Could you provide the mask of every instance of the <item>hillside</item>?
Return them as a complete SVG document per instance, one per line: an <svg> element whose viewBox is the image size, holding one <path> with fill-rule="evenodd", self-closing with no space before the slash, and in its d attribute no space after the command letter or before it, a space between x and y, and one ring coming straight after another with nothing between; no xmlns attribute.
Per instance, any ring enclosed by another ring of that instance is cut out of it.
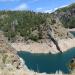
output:
<svg viewBox="0 0 75 75"><path fill-rule="evenodd" d="M9 44L6 40L6 39L3 34L4 33L0 31L0 75L14 75L12 74L16 75L16 71L18 71L23 70L24 66L23 68L23 64L20 59L21 58L17 55L17 51L9 45Z"/></svg>
<svg viewBox="0 0 75 75"><path fill-rule="evenodd" d="M69 28L75 28L75 3L72 4L63 8L61 8L55 11L54 13L58 18L59 16L59 18L62 23L64 27Z"/></svg>
<svg viewBox="0 0 75 75"><path fill-rule="evenodd" d="M7 39L12 42L21 41L26 41L30 39L30 40L34 41L38 41L42 39L48 39L48 33L49 31L51 35L52 34L55 38L66 38L70 37L66 34L68 34L68 31L64 28L62 23L60 22L59 18L55 15L50 14L46 13L38 13L31 11L0 11L0 30L3 31L4 31L4 35L9 38ZM63 30L62 31L62 32L59 31Z"/></svg>
<svg viewBox="0 0 75 75"><path fill-rule="evenodd" d="M29 38L35 40L35 41L40 38L41 38L40 34L41 35L39 32L37 37L35 34L35 36L32 34L31 33L36 30L38 30L39 26L44 23L45 23L46 18L43 16L47 16L41 13L37 13L30 11L0 11L0 29L5 32L5 36L7 36L9 40L13 41L12 42L18 37L16 36L20 36L24 37L24 40L28 40Z"/></svg>
<svg viewBox="0 0 75 75"><path fill-rule="evenodd" d="M30 40L34 41L38 41L42 39L48 39L48 30L50 29L51 34L55 37L54 38L66 38L70 37L66 34L68 34L68 31L64 28L75 28L75 5L74 3L70 5L63 8L60 8L54 12L50 14L49 13L45 13L29 11L0 11L0 30L3 31L4 31L5 36L9 38L7 39L12 42L21 41L26 41L30 39Z"/></svg>
<svg viewBox="0 0 75 75"><path fill-rule="evenodd" d="M58 44L58 41L56 40L61 39L73 38L72 34L68 32L68 31L67 29L63 27L63 25L57 16L55 15L50 14L46 13L38 13L31 11L0 11L0 30L4 32L5 37L7 37L8 41L13 42L21 42L30 43L35 41L36 42L42 43L40 42L46 42L46 38L49 42L53 42L55 45L58 51L59 50L61 52L60 48Z"/></svg>
<svg viewBox="0 0 75 75"><path fill-rule="evenodd" d="M52 13L51 14L47 13L39 13L41 12L37 13L32 11L0 11L0 69L1 75L35 75L33 74L37 75L41 75L38 73L37 73L25 70L24 67L25 69L24 65L20 59L20 58L17 54L17 49L18 47L18 51L22 49L24 49L28 51L28 50L32 52L32 50L36 50L36 54L37 52L40 53L44 53L44 51L48 50L48 53L50 53L50 47L52 51L56 51L53 53L56 53L58 49L61 52L63 52L67 50L67 48L75 46L74 42L75 40L75 38L73 41L73 36L68 30L68 28L75 28L75 4L72 4L72 5L59 9ZM50 45L49 47L46 43L47 41L48 43L52 43L52 44L54 48L51 48L51 44ZM11 44L13 44L13 42L15 47L11 47ZM61 51L61 49L63 50L64 48L64 51ZM38 43L33 43L33 42L37 42ZM14 48L16 47L16 51ZM17 41L18 43L18 44L16 43ZM71 44L71 45L69 44L70 42ZM11 42L10 44L8 43ZM42 52L41 50L42 47ZM47 75L46 73L45 75ZM20 44L22 45L19 45ZM22 48L19 48L20 47ZM39 50L41 51L38 51Z"/></svg>

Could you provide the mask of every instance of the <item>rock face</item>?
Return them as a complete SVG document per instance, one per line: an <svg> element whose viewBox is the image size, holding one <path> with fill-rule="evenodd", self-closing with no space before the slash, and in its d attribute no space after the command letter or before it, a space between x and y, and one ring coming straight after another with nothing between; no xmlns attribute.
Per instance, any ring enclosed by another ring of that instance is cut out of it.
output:
<svg viewBox="0 0 75 75"><path fill-rule="evenodd" d="M4 72L5 70L12 71L24 68L21 66L21 62L20 59L17 54L16 50L10 46L6 40L6 39L3 34L4 33L0 31L0 74L2 69ZM4 75L4 74L3 73L3 75Z"/></svg>
<svg viewBox="0 0 75 75"><path fill-rule="evenodd" d="M54 12L53 14L57 16L63 24L64 27L69 28L75 28L75 3L74 3L70 5L59 9Z"/></svg>
<svg viewBox="0 0 75 75"><path fill-rule="evenodd" d="M70 68L71 70L75 69L75 58L72 58L71 62L70 60Z"/></svg>
<svg viewBox="0 0 75 75"><path fill-rule="evenodd" d="M58 42L59 39L64 39L73 38L73 37L69 35L71 35L73 34L70 34L68 30L62 26L64 25L62 24L57 16L53 15L52 17L47 19L45 27L43 24L42 26L44 27L40 27L43 29L41 29L42 33L44 39L48 39L49 42L53 42L56 46L57 50L59 50L61 52Z"/></svg>
<svg viewBox="0 0 75 75"><path fill-rule="evenodd" d="M7 40L4 36L2 31L0 31L0 51L3 51L7 53L7 52L14 53L15 55L16 51L13 49L15 48L13 48L9 45Z"/></svg>
<svg viewBox="0 0 75 75"><path fill-rule="evenodd" d="M22 66L22 63L20 62L22 62L20 58L18 57L16 53L17 53L14 48L11 47L6 40L6 39L3 34L3 32L0 32L0 75L50 75L45 73L39 74L41 73L36 73L33 71L29 71L26 66L25 68L23 64Z"/></svg>

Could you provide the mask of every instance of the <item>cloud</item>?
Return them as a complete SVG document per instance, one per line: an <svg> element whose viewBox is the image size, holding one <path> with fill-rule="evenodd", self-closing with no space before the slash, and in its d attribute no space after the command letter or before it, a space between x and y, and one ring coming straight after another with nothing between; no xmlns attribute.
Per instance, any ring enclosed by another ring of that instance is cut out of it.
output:
<svg viewBox="0 0 75 75"><path fill-rule="evenodd" d="M54 8L55 9L46 10L45 13L48 13L46 12L50 13L55 11L60 8L62 8L67 6L69 5L62 5L62 6Z"/></svg>
<svg viewBox="0 0 75 75"><path fill-rule="evenodd" d="M60 8L62 8L67 6L69 5L63 5L58 7L57 7L53 9L47 9L40 7L41 8L36 8L36 12L42 12L47 13L51 13Z"/></svg>
<svg viewBox="0 0 75 75"><path fill-rule="evenodd" d="M21 4L14 9L15 10L27 10L28 8L27 4L26 3L22 3L24 4Z"/></svg>
<svg viewBox="0 0 75 75"><path fill-rule="evenodd" d="M36 12L41 12L46 13L50 13L54 10L51 9L48 9L40 8L36 8Z"/></svg>
<svg viewBox="0 0 75 75"><path fill-rule="evenodd" d="M37 13L38 12L43 10L43 8L36 8Z"/></svg>
<svg viewBox="0 0 75 75"><path fill-rule="evenodd" d="M67 6L69 5L63 5L58 8L62 8Z"/></svg>
<svg viewBox="0 0 75 75"><path fill-rule="evenodd" d="M47 10L45 10L44 13L50 13L54 11L51 9Z"/></svg>
<svg viewBox="0 0 75 75"><path fill-rule="evenodd" d="M58 7L57 7L52 10L54 11L58 9L61 8L68 6L69 5L63 5Z"/></svg>

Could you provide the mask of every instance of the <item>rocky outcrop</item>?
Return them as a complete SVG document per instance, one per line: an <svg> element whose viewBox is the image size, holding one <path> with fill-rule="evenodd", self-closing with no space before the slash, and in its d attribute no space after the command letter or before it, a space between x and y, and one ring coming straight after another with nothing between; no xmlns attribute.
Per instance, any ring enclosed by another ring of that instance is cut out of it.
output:
<svg viewBox="0 0 75 75"><path fill-rule="evenodd" d="M18 57L16 50L12 47L10 45L6 40L3 34L3 32L0 32L0 75L51 75L49 74L43 73L39 73L32 71L28 70L28 69L24 64L24 63L22 59Z"/></svg>
<svg viewBox="0 0 75 75"><path fill-rule="evenodd" d="M51 40L56 46L57 50L59 50L62 54L62 52L59 46L57 41L48 33L48 35Z"/></svg>
<svg viewBox="0 0 75 75"><path fill-rule="evenodd" d="M13 47L12 48L10 44L9 46L9 44L4 36L2 31L0 31L0 70L0 74L2 71L1 70L3 70L3 71L6 70L10 71L10 72L22 69L23 67L21 64L21 62L19 56L18 57L17 52Z"/></svg>
<svg viewBox="0 0 75 75"><path fill-rule="evenodd" d="M72 29L70 28L75 28L75 3L72 3L72 4L62 8L57 9L54 13L53 11L53 15L55 15L59 18L62 23L64 27L68 28Z"/></svg>
<svg viewBox="0 0 75 75"><path fill-rule="evenodd" d="M70 69L71 70L75 69L75 58L72 58L69 65Z"/></svg>
<svg viewBox="0 0 75 75"><path fill-rule="evenodd" d="M58 51L59 50L62 54L62 52L59 45L58 40L60 39L64 39L73 38L73 35L65 28L63 26L58 17L54 15L52 15L51 18L47 18L46 24L45 25L41 25L40 28L41 34L42 32L43 39L48 39L49 42L47 43L52 42L55 44L55 45ZM70 37L70 35L71 35L71 36Z"/></svg>

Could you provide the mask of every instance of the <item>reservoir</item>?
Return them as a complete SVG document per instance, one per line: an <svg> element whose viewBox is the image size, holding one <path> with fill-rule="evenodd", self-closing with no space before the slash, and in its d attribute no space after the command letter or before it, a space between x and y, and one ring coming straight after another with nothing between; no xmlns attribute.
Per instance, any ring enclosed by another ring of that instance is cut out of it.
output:
<svg viewBox="0 0 75 75"><path fill-rule="evenodd" d="M23 51L21 51L17 52L20 57L24 60L26 65L28 68L28 69L32 70L36 72L43 73L43 72L50 73L56 73L56 71L60 71L59 70L66 74L67 73L71 72L70 71L68 65L69 65L69 61L74 57L75 57L75 48L72 48L70 49L65 52L61 54L62 53L55 54L47 53L49 54L37 53L31 53Z"/></svg>
<svg viewBox="0 0 75 75"><path fill-rule="evenodd" d="M70 33L72 33L75 37L75 31L70 31Z"/></svg>

